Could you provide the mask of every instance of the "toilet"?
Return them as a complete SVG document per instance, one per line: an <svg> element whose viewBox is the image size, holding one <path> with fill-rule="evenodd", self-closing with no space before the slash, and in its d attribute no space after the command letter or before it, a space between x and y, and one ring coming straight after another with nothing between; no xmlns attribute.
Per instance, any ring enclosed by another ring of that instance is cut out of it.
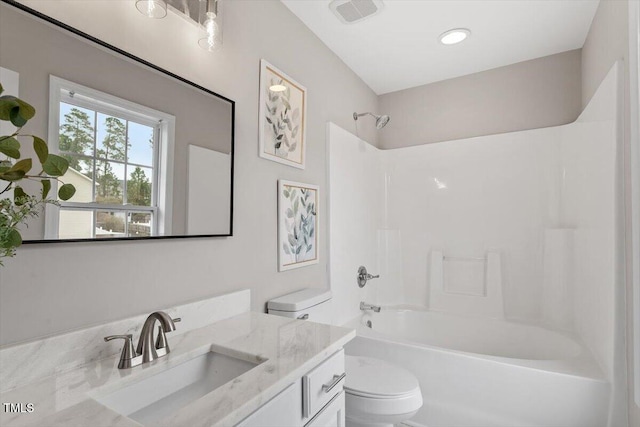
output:
<svg viewBox="0 0 640 427"><path fill-rule="evenodd" d="M423 403L421 391L417 379L410 371L382 360L368 357L345 355L346 377L344 386L346 405L346 427L389 427L411 418L421 407ZM331 323L331 291L319 289L306 289L268 301L268 312L271 314L329 324Z"/></svg>

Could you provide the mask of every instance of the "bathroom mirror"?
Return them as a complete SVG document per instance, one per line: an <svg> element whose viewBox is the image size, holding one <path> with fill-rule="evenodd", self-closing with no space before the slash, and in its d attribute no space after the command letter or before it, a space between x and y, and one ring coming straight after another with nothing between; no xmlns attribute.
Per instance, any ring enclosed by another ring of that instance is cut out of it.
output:
<svg viewBox="0 0 640 427"><path fill-rule="evenodd" d="M6 94L18 96L34 106L37 113L24 129L25 133L41 136L48 142L50 151L66 158L71 166L61 181L74 184L77 192L69 201L47 206L46 210L21 230L25 242L130 239L204 236L232 236L234 137L234 101L228 99L18 3L2 0L0 7L0 78ZM29 150L31 144L26 139L23 143L23 156L35 157ZM33 195L41 189L38 184L22 186ZM2 134L14 131L3 127Z"/></svg>

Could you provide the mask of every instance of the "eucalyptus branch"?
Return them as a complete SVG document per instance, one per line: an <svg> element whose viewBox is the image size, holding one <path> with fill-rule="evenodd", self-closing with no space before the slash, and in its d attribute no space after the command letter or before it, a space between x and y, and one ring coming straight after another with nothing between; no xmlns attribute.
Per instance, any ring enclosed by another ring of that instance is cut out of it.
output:
<svg viewBox="0 0 640 427"><path fill-rule="evenodd" d="M14 165L10 159L8 167L4 162L0 171L0 181L8 182L0 194L14 190L13 197L0 198L0 266L4 257L14 257L17 248L22 244L22 237L19 230L20 226L28 226L28 219L36 217L40 214L43 206L48 203L59 204L56 200L48 199L47 196L52 187L50 179L63 184L59 187L57 196L62 200L68 200L74 195L76 190L73 185L64 183L59 177L64 175L69 167L69 161L60 155L50 154L46 142L37 136L29 134L21 134L23 127L36 113L35 109L24 101L12 96L0 96L0 114L0 120L10 122L17 129L10 135L0 136L0 152L9 158L17 160ZM17 138L33 138L33 148L42 167L41 172L28 174L35 161L29 158L22 158L20 150L21 145ZM24 179L41 183L42 189L39 195L28 195L19 184ZM0 95L3 91L2 85L0 85Z"/></svg>
<svg viewBox="0 0 640 427"><path fill-rule="evenodd" d="M9 182L7 186L6 185L5 189L0 192L0 194L2 194L10 190L12 186L12 182Z"/></svg>
<svg viewBox="0 0 640 427"><path fill-rule="evenodd" d="M16 137L21 135L19 133L22 128L17 128L15 132L13 134L9 135L7 135L0 137L0 142L8 139L11 138Z"/></svg>

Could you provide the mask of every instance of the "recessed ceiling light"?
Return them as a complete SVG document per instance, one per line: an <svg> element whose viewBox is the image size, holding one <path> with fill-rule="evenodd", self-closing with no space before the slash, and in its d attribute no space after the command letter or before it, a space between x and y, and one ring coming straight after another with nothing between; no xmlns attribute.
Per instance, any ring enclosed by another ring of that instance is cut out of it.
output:
<svg viewBox="0 0 640 427"><path fill-rule="evenodd" d="M441 43L447 45L451 45L459 43L463 41L470 36L471 32L470 30L463 28L458 28L456 29L452 29L445 32L440 35L439 39Z"/></svg>

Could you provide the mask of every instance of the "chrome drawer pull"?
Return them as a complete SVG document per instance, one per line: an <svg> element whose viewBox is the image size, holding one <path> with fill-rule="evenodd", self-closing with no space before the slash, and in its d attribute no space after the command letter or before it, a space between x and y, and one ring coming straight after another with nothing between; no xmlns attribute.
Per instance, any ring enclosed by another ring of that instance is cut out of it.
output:
<svg viewBox="0 0 640 427"><path fill-rule="evenodd" d="M302 315L301 315L296 318L302 320L307 320L309 318L309 314L307 313Z"/></svg>
<svg viewBox="0 0 640 427"><path fill-rule="evenodd" d="M334 374L333 379L330 383L322 385L322 389L325 393L329 393L332 389L336 387L340 381L344 379L346 375L346 372L340 375L335 375Z"/></svg>

